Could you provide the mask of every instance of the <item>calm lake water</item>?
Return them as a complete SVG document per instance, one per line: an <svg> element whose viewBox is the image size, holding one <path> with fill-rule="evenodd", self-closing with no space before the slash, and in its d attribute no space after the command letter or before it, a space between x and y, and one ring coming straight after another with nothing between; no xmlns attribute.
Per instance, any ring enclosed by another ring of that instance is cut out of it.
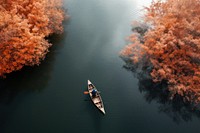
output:
<svg viewBox="0 0 200 133"><path fill-rule="evenodd" d="M134 77L132 73L123 68L124 63L119 57L119 52L127 43L124 39L131 34L131 22L136 19L141 15L140 10L141 6L150 4L150 0L116 0L65 0L65 6L71 16L69 22L64 22L65 32L61 35L53 36L51 40L54 44L46 58L39 67L27 68L8 76L7 79L0 81L0 133L178 133L193 133L200 132L200 122L198 116L193 113L185 111L178 111L166 104L162 104L157 100L148 100L147 96L139 91L139 86L146 83L139 83L137 78ZM88 96L82 93L87 89L87 82L88 78L92 81L100 91L105 105L106 115L102 115L93 105Z"/></svg>

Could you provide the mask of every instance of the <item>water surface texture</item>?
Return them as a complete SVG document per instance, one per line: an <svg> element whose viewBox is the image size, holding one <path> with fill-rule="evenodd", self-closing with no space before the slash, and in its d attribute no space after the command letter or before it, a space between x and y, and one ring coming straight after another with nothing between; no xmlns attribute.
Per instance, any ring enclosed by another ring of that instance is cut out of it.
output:
<svg viewBox="0 0 200 133"><path fill-rule="evenodd" d="M65 30L63 34L54 36L51 39L52 43L54 44L46 58L39 67L30 68L26 68L10 75L5 79L0 81L0 132L3 133L175 133L179 132L184 133L195 133L200 132L199 119L195 116L188 120L184 120L180 119L178 123L172 118L173 112L167 111L160 111L160 104L155 101L148 103L143 93L139 91L138 80L131 73L122 67L124 63L119 57L119 52L127 43L125 39L131 34L131 23L134 19L138 19L141 14L140 10L142 5L147 5L151 2L147 0L139 1L141 0L65 0L64 5L70 16L69 22L64 22ZM101 114L90 101L89 96L82 94L87 88L87 80L90 79L100 91L105 105L106 115ZM194 115L190 113L186 115Z"/></svg>

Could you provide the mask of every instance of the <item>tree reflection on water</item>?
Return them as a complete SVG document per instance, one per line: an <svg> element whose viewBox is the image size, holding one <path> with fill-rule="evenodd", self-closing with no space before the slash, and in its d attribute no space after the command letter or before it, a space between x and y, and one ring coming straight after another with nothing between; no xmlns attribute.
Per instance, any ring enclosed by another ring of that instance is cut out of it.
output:
<svg viewBox="0 0 200 133"><path fill-rule="evenodd" d="M123 67L127 70L132 72L134 76L138 78L138 81L139 91L144 94L144 96L145 100L149 103L153 102L157 102L159 105L158 111L161 113L165 113L166 114L171 118L172 118L174 122L178 124L179 123L182 121L186 121L187 122L192 121L194 117L200 118L200 106L195 104L184 101L184 100L180 95L176 95L175 98L171 99L170 98L170 93L167 88L167 84L166 82L158 83L154 83L151 78L149 74L151 70L151 68L150 66L145 68L142 66L142 64L133 65L130 61L131 60L125 59L123 57L123 59L126 63Z"/></svg>

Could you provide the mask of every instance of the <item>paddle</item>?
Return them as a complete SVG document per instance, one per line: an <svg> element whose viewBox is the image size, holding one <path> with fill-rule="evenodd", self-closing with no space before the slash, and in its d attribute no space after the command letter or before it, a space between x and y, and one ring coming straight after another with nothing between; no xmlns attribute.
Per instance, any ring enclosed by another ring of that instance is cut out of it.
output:
<svg viewBox="0 0 200 133"><path fill-rule="evenodd" d="M84 91L85 96L86 94L90 94L89 93L88 91ZM100 91L97 92L100 93Z"/></svg>
<svg viewBox="0 0 200 133"><path fill-rule="evenodd" d="M89 93L88 91L84 91L85 96L86 94L90 94Z"/></svg>

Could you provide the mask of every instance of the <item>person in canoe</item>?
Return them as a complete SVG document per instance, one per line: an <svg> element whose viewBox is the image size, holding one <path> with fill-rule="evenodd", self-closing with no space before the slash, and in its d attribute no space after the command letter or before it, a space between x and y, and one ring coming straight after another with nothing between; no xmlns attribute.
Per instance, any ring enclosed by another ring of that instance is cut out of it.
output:
<svg viewBox="0 0 200 133"><path fill-rule="evenodd" d="M97 95L97 91L93 85L91 84L90 83L89 88L92 89L92 93L91 91L93 97L96 97Z"/></svg>
<svg viewBox="0 0 200 133"><path fill-rule="evenodd" d="M97 96L97 91L94 87L92 91L92 96L95 97Z"/></svg>

